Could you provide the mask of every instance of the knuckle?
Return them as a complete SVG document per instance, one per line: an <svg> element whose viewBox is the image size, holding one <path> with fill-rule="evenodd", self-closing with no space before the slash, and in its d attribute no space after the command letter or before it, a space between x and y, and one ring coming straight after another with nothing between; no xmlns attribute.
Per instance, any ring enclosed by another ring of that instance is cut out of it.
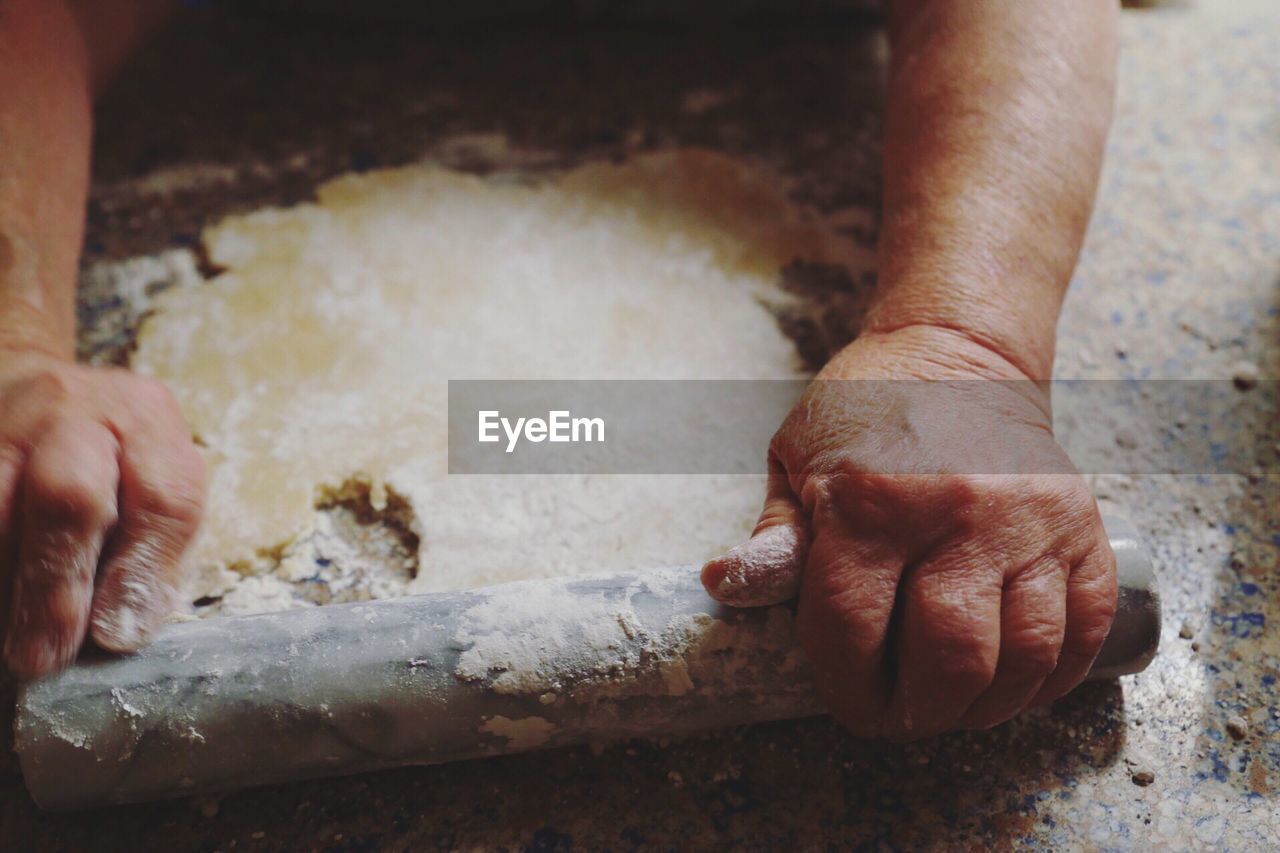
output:
<svg viewBox="0 0 1280 853"><path fill-rule="evenodd" d="M908 503L910 485L901 478L871 470L855 459L843 458L832 463L826 471L813 478L815 506L837 512L849 520L875 528L881 528L891 520L900 520L905 516L904 507Z"/></svg>
<svg viewBox="0 0 1280 853"><path fill-rule="evenodd" d="M953 639L938 648L936 662L938 670L947 682L973 688L985 687L994 680L997 665L975 640Z"/></svg>
<svg viewBox="0 0 1280 853"><path fill-rule="evenodd" d="M946 474L936 478L936 485L929 500L934 534L987 539L993 531L993 520L1007 519L1014 511L1017 504L1017 486L1006 478L990 474L966 472Z"/></svg>
<svg viewBox="0 0 1280 853"><path fill-rule="evenodd" d="M970 610L963 601L936 601L923 604L923 624L918 627L927 646L932 649L933 669L949 683L967 686L984 686L994 679L997 662Z"/></svg>
<svg viewBox="0 0 1280 853"><path fill-rule="evenodd" d="M1109 562L1103 564L1101 571L1076 586L1069 593L1072 599L1073 623L1067 633L1064 650L1078 656L1094 656L1102 646L1111 628L1118 606L1114 561L1114 557L1109 557Z"/></svg>
<svg viewBox="0 0 1280 853"><path fill-rule="evenodd" d="M1063 645L1063 653L1092 659L1102 647L1109 633L1114 615L1114 606L1102 605L1091 613L1091 617L1087 623L1074 628L1069 633Z"/></svg>
<svg viewBox="0 0 1280 853"><path fill-rule="evenodd" d="M118 415L131 433L151 434L172 428L174 424L182 422L179 408L169 388L159 380L121 370L119 389L126 402L125 411Z"/></svg>
<svg viewBox="0 0 1280 853"><path fill-rule="evenodd" d="M140 489L136 499L135 512L141 515L164 519L175 525L183 535L189 535L198 525L203 512L204 494L203 483L188 477L179 476L171 479L162 486L151 486Z"/></svg>
<svg viewBox="0 0 1280 853"><path fill-rule="evenodd" d="M1045 622L1039 627L1022 629L1016 636L1011 638L1009 648L999 661L999 668L1017 679L1032 679L1045 677L1057 667L1063 645L1060 628Z"/></svg>
<svg viewBox="0 0 1280 853"><path fill-rule="evenodd" d="M961 474L950 474L945 477L945 501L959 512L970 512L977 508L985 508L991 506L993 502L998 500L997 494L999 489L996 479L992 476L979 473L965 473Z"/></svg>
<svg viewBox="0 0 1280 853"><path fill-rule="evenodd" d="M150 475L131 475L125 497L127 512L162 525L179 538L186 539L193 535L202 518L206 492L206 472L203 458L190 443L181 445L176 452L167 453L162 466L148 465L161 473ZM135 466L138 461L136 454L148 452L135 449L132 462Z"/></svg>
<svg viewBox="0 0 1280 853"><path fill-rule="evenodd" d="M8 439L24 451L29 450L36 440L58 421L71 415L75 406L76 390L70 377L63 371L46 369L22 377L0 395L0 429Z"/></svg>
<svg viewBox="0 0 1280 853"><path fill-rule="evenodd" d="M17 397L39 402L47 406L62 404L74 398L76 391L74 380L66 370L44 369L25 377L17 383L14 390Z"/></svg>
<svg viewBox="0 0 1280 853"><path fill-rule="evenodd" d="M147 376L131 374L132 395L137 402L149 408L168 412L177 410L177 404L169 388L160 380Z"/></svg>
<svg viewBox="0 0 1280 853"><path fill-rule="evenodd" d="M170 518L177 522L184 531L193 531L198 526L203 512L204 494L203 483L190 479L183 479L177 483L167 496L167 513Z"/></svg>
<svg viewBox="0 0 1280 853"><path fill-rule="evenodd" d="M117 508L114 491L106 483L92 477L85 472L47 467L31 472L28 481L28 498L42 521L53 526L78 530L88 530L109 527L116 521Z"/></svg>

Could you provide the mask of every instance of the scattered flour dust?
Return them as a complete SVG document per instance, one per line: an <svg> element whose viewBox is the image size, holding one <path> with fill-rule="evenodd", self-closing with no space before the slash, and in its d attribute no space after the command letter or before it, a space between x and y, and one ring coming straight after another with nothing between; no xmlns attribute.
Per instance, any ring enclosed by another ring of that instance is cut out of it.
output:
<svg viewBox="0 0 1280 853"><path fill-rule="evenodd" d="M453 641L462 649L456 670L461 678L487 682L496 693L552 695L568 683L609 673L583 672L582 650L590 649L597 660L606 660L621 670L634 669L640 662L641 643L639 619L628 601L612 601L588 595L568 595L554 585L528 588L519 599L487 600L466 610Z"/></svg>
<svg viewBox="0 0 1280 853"><path fill-rule="evenodd" d="M501 715L497 715L483 722L480 731L496 735L506 738L508 751L517 751L533 749L545 744L557 727L544 718L535 716L518 719L511 719Z"/></svg>
<svg viewBox="0 0 1280 853"><path fill-rule="evenodd" d="M132 368L168 382L197 435L210 469L207 521L190 555L199 613L242 613L484 585L511 580L703 561L748 536L762 500L763 479L743 476L446 476L447 379L788 378L805 375L794 345L776 319L797 298L781 288L782 270L797 261L848 269L865 262L865 251L788 198L786 182L763 166L700 150L675 150L614 164L592 164L548 178L502 173L485 179L425 164L343 177L320 186L316 203L228 218L203 234L211 262L225 271L205 284L161 292L139 333Z"/></svg>

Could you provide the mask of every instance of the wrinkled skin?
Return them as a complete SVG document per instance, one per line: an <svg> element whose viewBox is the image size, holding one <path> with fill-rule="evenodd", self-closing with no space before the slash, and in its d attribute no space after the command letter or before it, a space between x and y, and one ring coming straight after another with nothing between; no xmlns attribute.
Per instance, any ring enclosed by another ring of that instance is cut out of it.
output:
<svg viewBox="0 0 1280 853"><path fill-rule="evenodd" d="M1084 678L1110 627L1116 600L1115 563L1095 502L1053 435L1045 392L999 355L959 333L925 326L863 336L835 357L798 403L771 443L769 495L752 539L704 567L703 580L710 594L731 605L757 605L785 599L799 588L798 635L815 669L820 694L836 717L857 735L910 740L958 728L987 728L1009 719L1027 707L1061 697ZM944 383L841 380L975 380Z"/></svg>
<svg viewBox="0 0 1280 853"><path fill-rule="evenodd" d="M189 431L169 392L158 382L120 370L88 368L34 350L0 350L0 628L5 666L20 678L33 678L64 667L73 660L87 635L105 649L122 653L140 648L172 608L179 583L180 557L197 529L204 497L205 473Z"/></svg>

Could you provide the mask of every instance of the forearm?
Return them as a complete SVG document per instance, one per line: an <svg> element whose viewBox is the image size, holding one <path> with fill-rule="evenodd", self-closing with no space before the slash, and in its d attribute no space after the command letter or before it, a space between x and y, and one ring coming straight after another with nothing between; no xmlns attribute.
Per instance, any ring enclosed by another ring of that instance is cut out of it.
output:
<svg viewBox="0 0 1280 853"><path fill-rule="evenodd" d="M880 287L863 331L882 332L917 325L949 327L991 349L1033 378L1048 378L1052 368L1056 321L1091 211L1112 109L1117 41L1116 0L896 0L891 9L892 58L885 132L883 225L880 248Z"/></svg>
<svg viewBox="0 0 1280 853"><path fill-rule="evenodd" d="M0 348L34 348L64 357L73 352L75 282L83 231L92 133L91 104L93 94L103 88L135 46L164 19L173 0L0 0Z"/></svg>
<svg viewBox="0 0 1280 853"><path fill-rule="evenodd" d="M91 132L91 72L87 51L72 12L64 3L47 0L5 0L0 3L0 333L0 347L34 347L65 356L71 352L74 330L74 282L81 243L88 181Z"/></svg>

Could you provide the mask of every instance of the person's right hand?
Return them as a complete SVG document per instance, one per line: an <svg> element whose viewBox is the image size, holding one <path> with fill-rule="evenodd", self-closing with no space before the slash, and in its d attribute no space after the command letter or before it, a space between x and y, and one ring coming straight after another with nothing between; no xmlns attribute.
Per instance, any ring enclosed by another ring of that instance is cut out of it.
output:
<svg viewBox="0 0 1280 853"><path fill-rule="evenodd" d="M798 595L797 636L813 667L818 692L838 720L859 736L911 741L955 729L990 728L1029 708L1056 700L1084 679L1108 634L1117 604L1115 561L1095 500L1053 434L1048 391L999 352L955 329L921 324L890 332L865 333L830 360L775 435L769 451L770 477L763 511L751 539L704 566L702 579L710 595L729 605L770 605Z"/></svg>
<svg viewBox="0 0 1280 853"><path fill-rule="evenodd" d="M138 650L173 608L180 579L181 556L198 528L205 494L205 471L189 429L169 392L161 383L123 370L85 367L32 348L0 349L0 628L5 666L19 678L34 678L71 664L87 635L109 652Z"/></svg>

